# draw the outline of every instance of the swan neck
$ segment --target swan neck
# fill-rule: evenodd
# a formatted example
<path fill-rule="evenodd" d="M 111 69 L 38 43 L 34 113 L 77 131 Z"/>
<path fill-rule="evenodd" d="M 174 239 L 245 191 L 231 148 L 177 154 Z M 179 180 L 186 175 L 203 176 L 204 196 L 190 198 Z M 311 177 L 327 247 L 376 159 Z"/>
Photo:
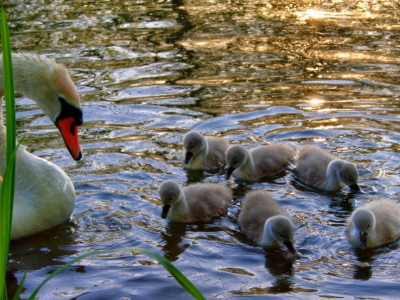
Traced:
<path fill-rule="evenodd" d="M 244 163 L 241 168 L 247 173 L 249 174 L 253 174 L 255 172 L 254 161 L 252 156 L 250 152 L 246 151 L 245 155 L 245 159 Z"/>
<path fill-rule="evenodd" d="M 182 190 L 181 189 L 180 197 L 176 203 L 174 205 L 174 211 L 177 213 L 186 215 L 188 211 L 188 206 L 186 198 Z"/>
<path fill-rule="evenodd" d="M 269 221 L 268 219 L 265 223 L 263 233 L 261 240 L 261 245 L 264 246 L 268 246 L 272 244 L 274 240 L 272 235 L 271 234 L 271 227 L 268 221 Z"/>
<path fill-rule="evenodd" d="M 343 163 L 343 161 L 339 160 L 334 160 L 329 163 L 326 174 L 327 186 L 327 187 L 332 188 L 339 188 L 343 187 L 343 185 L 339 178 L 338 172 L 339 172 L 340 167 Z"/>
<path fill-rule="evenodd" d="M 208 156 L 209 150 L 208 142 L 207 142 L 206 138 L 203 137 L 204 140 L 203 141 L 204 147 L 199 151 L 198 156 L 204 158 L 206 158 Z"/>
<path fill-rule="evenodd" d="M 33 75 L 37 72 L 41 72 L 34 67 L 36 65 L 29 63 L 23 55 L 13 54 L 12 57 L 13 72 L 14 82 L 14 87 L 15 91 L 20 93 L 27 97 L 31 98 L 29 94 L 29 90 L 34 87 L 36 83 L 35 80 L 36 76 Z M 4 73 L 2 65 L 3 63 L 2 57 L 0 57 L 0 97 L 2 102 L 4 95 Z"/>
<path fill-rule="evenodd" d="M 204 147 L 203 146 L 199 152 L 198 152 L 196 156 L 201 158 L 204 159 L 207 157 L 208 153 L 208 144 L 207 139 L 203 136 L 201 136 L 201 143 Z"/>
<path fill-rule="evenodd" d="M 49 59 L 35 55 L 25 54 L 12 54 L 13 73 L 14 81 L 14 87 L 15 91 L 36 102 L 41 109 L 50 116 L 45 108 L 49 106 L 51 101 L 53 101 L 54 95 L 58 94 L 59 85 L 64 85 L 64 90 L 67 91 L 72 90 L 75 97 L 79 98 L 75 92 L 76 89 L 71 87 L 70 84 L 73 85 L 67 77 L 66 79 L 67 74 L 64 67 Z M 3 68 L 0 67 L 0 98 L 3 98 L 4 94 L 4 75 Z M 3 63 L 1 56 L 0 58 L 0 66 Z"/>

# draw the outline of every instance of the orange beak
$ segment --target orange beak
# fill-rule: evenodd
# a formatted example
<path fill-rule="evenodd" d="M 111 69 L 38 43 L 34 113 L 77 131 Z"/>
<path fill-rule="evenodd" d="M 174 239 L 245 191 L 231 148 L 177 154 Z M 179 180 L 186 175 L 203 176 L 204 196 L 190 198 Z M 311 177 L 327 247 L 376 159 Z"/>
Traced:
<path fill-rule="evenodd" d="M 75 121 L 74 117 L 67 117 L 69 118 L 62 119 L 57 121 L 56 124 L 60 131 L 62 135 L 67 148 L 69 151 L 72 157 L 77 161 L 81 159 L 82 155 L 82 154 L 79 143 L 78 136 L 78 128 L 75 122 Z"/>

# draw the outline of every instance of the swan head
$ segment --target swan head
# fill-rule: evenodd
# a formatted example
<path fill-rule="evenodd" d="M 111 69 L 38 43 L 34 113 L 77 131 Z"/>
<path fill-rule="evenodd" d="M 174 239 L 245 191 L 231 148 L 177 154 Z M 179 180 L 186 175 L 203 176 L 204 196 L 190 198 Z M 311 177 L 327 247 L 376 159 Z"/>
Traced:
<path fill-rule="evenodd" d="M 191 131 L 185 135 L 183 143 L 184 143 L 184 147 L 186 151 L 185 159 L 184 160 L 184 164 L 188 164 L 191 158 L 201 151 L 205 149 L 207 146 L 207 141 L 205 137 L 203 135 L 196 131 Z"/>
<path fill-rule="evenodd" d="M 50 59 L 36 55 L 24 54 L 14 54 L 13 59 L 15 78 L 15 89 L 27 97 L 35 101 L 61 132 L 65 143 L 72 157 L 76 160 L 80 160 L 82 156 L 78 138 L 78 126 L 82 125 L 83 121 L 79 94 L 68 72 L 64 66 Z"/>
<path fill-rule="evenodd" d="M 169 180 L 167 181 L 166 181 L 161 185 L 159 189 L 159 193 L 163 206 L 162 215 L 161 213 L 161 218 L 165 219 L 166 218 L 171 207 L 177 203 L 182 199 L 183 195 L 183 190 L 175 181 Z"/>
<path fill-rule="evenodd" d="M 338 171 L 338 176 L 340 181 L 341 181 L 348 186 L 354 191 L 360 191 L 360 189 L 358 185 L 358 181 L 359 173 L 357 167 L 352 163 L 347 161 L 343 161 Z"/>
<path fill-rule="evenodd" d="M 367 247 L 367 242 L 368 236 L 370 233 L 375 227 L 376 222 L 375 217 L 371 210 L 362 207 L 357 209 L 356 209 L 353 214 L 352 218 L 356 231 L 359 235 L 360 247 L 363 248 Z"/>
<path fill-rule="evenodd" d="M 293 245 L 293 240 L 294 232 L 295 228 L 291 220 L 285 216 L 280 215 L 271 217 L 266 221 L 264 229 L 264 236 L 268 235 L 274 240 L 286 246 L 291 253 L 297 253 Z M 264 243 L 264 237 L 262 242 Z"/>
<path fill-rule="evenodd" d="M 226 175 L 226 179 L 229 179 L 233 172 L 237 169 L 244 165 L 248 158 L 249 154 L 249 152 L 243 147 L 239 145 L 236 145 L 229 147 L 225 154 L 226 156 L 226 163 L 228 167 L 228 170 Z"/>

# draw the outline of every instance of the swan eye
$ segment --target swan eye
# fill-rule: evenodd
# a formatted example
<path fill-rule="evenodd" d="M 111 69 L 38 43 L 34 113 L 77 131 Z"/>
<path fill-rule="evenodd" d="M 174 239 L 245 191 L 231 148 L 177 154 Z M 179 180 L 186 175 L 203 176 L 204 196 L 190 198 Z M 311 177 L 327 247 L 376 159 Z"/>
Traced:
<path fill-rule="evenodd" d="M 57 120 L 61 120 L 66 118 L 73 117 L 75 121 L 77 126 L 78 126 L 82 125 L 83 121 L 82 112 L 81 108 L 76 107 L 70 104 L 66 101 L 64 97 L 60 96 L 58 96 L 58 101 L 60 102 L 61 106 L 61 111 L 58 117 L 57 116 Z"/>

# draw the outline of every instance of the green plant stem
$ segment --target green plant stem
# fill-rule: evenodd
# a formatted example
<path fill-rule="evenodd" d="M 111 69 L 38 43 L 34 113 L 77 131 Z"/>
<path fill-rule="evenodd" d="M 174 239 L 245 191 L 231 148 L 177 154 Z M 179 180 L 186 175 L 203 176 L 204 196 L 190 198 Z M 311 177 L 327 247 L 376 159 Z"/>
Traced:
<path fill-rule="evenodd" d="M 2 22 L 2 28 L 1 37 L 3 52 L 2 51 L 3 61 L 3 70 L 5 98 L 6 102 L 6 121 L 7 125 L 13 125 L 11 126 L 7 126 L 6 130 L 7 134 L 7 160 L 10 158 L 16 146 L 16 131 L 15 102 L 14 87 L 13 72 L 11 50 L 9 34 L 8 26 L 4 8 L 2 8 L 1 16 Z"/>
<path fill-rule="evenodd" d="M 12 217 L 15 180 L 15 142 L 16 138 L 15 119 L 14 81 L 13 77 L 11 51 L 9 33 L 4 7 L 1 8 L 1 37 L 2 49 L 3 67 L 4 89 L 4 94 L 6 102 L 6 119 L 7 127 L 6 131 L 7 135 L 6 140 L 7 149 L 6 158 L 6 169 L 1 187 L 0 200 L 0 286 L 0 299 L 7 299 L 7 295 L 5 281 L 8 259 L 10 236 Z"/>

